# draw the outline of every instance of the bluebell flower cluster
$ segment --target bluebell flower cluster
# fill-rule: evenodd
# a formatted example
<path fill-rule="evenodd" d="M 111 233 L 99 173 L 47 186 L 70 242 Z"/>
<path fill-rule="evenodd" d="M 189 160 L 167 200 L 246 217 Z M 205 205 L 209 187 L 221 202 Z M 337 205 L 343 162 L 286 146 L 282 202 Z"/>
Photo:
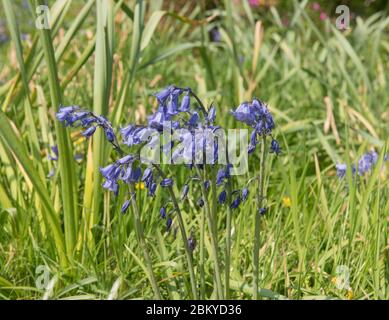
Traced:
<path fill-rule="evenodd" d="M 248 149 L 248 153 L 253 153 L 255 150 L 258 143 L 258 136 L 271 136 L 272 139 L 270 147 L 270 152 L 278 155 L 282 152 L 279 144 L 277 140 L 272 137 L 272 132 L 275 127 L 275 123 L 273 118 L 266 104 L 255 97 L 251 102 L 244 102 L 237 107 L 235 111 L 231 111 L 231 113 L 235 118 L 236 120 L 241 122 L 253 128 L 250 137 L 250 141 Z"/>
<path fill-rule="evenodd" d="M 176 135 L 176 139 L 163 146 L 162 150 L 166 154 L 171 152 L 173 161 L 178 161 L 184 159 L 188 167 L 192 168 L 195 164 L 195 158 L 207 152 L 212 152 L 214 157 L 212 161 L 217 162 L 218 145 L 214 138 L 208 139 L 208 132 L 212 133 L 219 129 L 214 123 L 216 116 L 216 110 L 212 105 L 209 111 L 205 109 L 201 102 L 190 88 L 180 88 L 173 86 L 169 86 L 161 91 L 154 94 L 158 104 L 157 110 L 147 118 L 147 125 L 137 125 L 131 124 L 120 129 L 121 143 L 128 148 L 136 146 L 140 147 L 146 145 L 150 147 L 160 146 L 160 135 L 155 133 L 165 133 L 166 129 Z M 91 138 L 99 127 L 103 130 L 106 138 L 121 155 L 119 159 L 103 168 L 99 169 L 104 179 L 102 187 L 118 195 L 120 184 L 135 184 L 142 181 L 148 190 L 148 196 L 154 196 L 158 185 L 162 188 L 170 188 L 174 183 L 173 179 L 161 175 L 153 166 L 149 166 L 142 172 L 142 167 L 144 163 L 137 152 L 131 153 L 124 152 L 120 145 L 110 122 L 105 117 L 83 109 L 78 106 L 61 106 L 55 117 L 66 126 L 82 128 L 82 135 L 87 138 Z M 123 203 L 121 211 L 126 213 L 135 194 Z M 185 199 L 190 191 L 187 183 L 182 190 L 181 200 Z M 161 216 L 167 218 L 166 209 L 161 208 Z M 204 205 L 204 199 L 199 199 L 197 203 L 200 207 Z M 209 190 L 210 182 L 206 181 L 203 186 Z M 168 219 L 166 226 L 170 229 L 172 221 Z M 175 145 L 175 141 L 181 143 L 181 147 Z M 203 164 L 196 164 L 199 168 L 203 168 Z"/>
<path fill-rule="evenodd" d="M 352 173 L 353 177 L 357 174 L 361 176 L 362 176 L 373 170 L 378 160 L 378 153 L 374 151 L 371 151 L 366 153 L 362 155 L 358 161 L 357 167 L 354 163 L 351 167 Z M 336 166 L 337 176 L 340 178 L 344 178 L 347 172 L 347 165 L 343 163 L 337 163 Z M 389 159 L 386 154 L 383 161 L 385 161 L 389 160 Z"/>
<path fill-rule="evenodd" d="M 92 136 L 98 127 L 103 128 L 107 140 L 118 150 L 122 157 L 116 161 L 103 168 L 100 168 L 100 172 L 104 178 L 102 187 L 112 192 L 117 196 L 119 189 L 119 182 L 121 181 L 126 184 L 134 184 L 139 182 L 143 182 L 148 190 L 148 196 L 154 196 L 157 188 L 157 179 L 155 179 L 153 170 L 148 166 L 142 174 L 141 164 L 139 160 L 139 156 L 134 154 L 125 154 L 118 144 L 117 139 L 111 124 L 105 117 L 96 115 L 92 112 L 83 110 L 78 106 L 68 106 L 66 107 L 61 107 L 56 116 L 59 121 L 63 122 L 66 126 L 77 127 L 83 127 L 82 135 L 88 138 Z M 131 199 L 129 199 L 124 203 L 121 211 L 125 213 L 129 206 Z M 166 179 L 161 181 L 161 186 L 168 186 L 173 182 Z M 131 198 L 135 196 L 131 194 Z"/>
<path fill-rule="evenodd" d="M 116 137 L 114 131 L 110 122 L 105 117 L 101 115 L 97 115 L 90 111 L 83 110 L 78 106 L 67 106 L 65 107 L 61 107 L 57 113 L 56 118 L 67 126 L 78 127 L 80 126 L 86 129 L 81 134 L 87 138 L 90 138 L 95 132 L 97 127 L 101 127 L 104 131 L 107 139 L 110 143 L 116 143 Z"/>
<path fill-rule="evenodd" d="M 195 166 L 200 169 L 205 169 L 204 160 L 215 168 L 218 158 L 220 141 L 213 135 L 222 129 L 215 124 L 216 118 L 216 109 L 212 104 L 208 111 L 190 88 L 181 88 L 174 86 L 169 86 L 154 94 L 157 104 L 157 110 L 147 118 L 147 123 L 140 125 L 130 124 L 119 129 L 119 133 L 121 137 L 120 145 L 111 123 L 107 118 L 76 106 L 61 106 L 55 117 L 66 126 L 81 128 L 83 137 L 90 139 L 99 127 L 104 131 L 107 141 L 111 143 L 119 154 L 120 158 L 99 170 L 104 179 L 102 187 L 117 195 L 121 185 L 144 183 L 149 196 L 154 196 L 158 186 L 163 189 L 173 187 L 174 179 L 167 177 L 153 165 L 148 164 L 140 158 L 139 151 L 141 146 L 147 146 L 153 149 L 160 146 L 161 133 L 171 132 L 173 140 L 161 146 L 164 154 L 171 154 L 171 160 L 175 163 L 185 163 L 187 167 L 191 169 Z M 255 150 L 259 136 L 271 136 L 270 151 L 278 155 L 281 151 L 280 145 L 272 136 L 272 131 L 276 125 L 266 105 L 256 98 L 250 103 L 243 103 L 232 113 L 235 118 L 253 128 L 250 139 L 249 153 Z M 216 178 L 216 184 L 221 190 L 218 195 L 218 203 L 222 205 L 229 201 L 228 206 L 233 209 L 238 208 L 242 202 L 246 201 L 249 195 L 248 189 L 234 191 L 229 199 L 226 189 L 226 183 L 230 182 L 232 165 L 228 164 L 219 168 Z M 166 212 L 166 207 L 161 207 L 160 212 L 161 217 L 166 220 L 167 230 L 171 228 L 172 220 Z M 136 194 L 130 194 L 122 205 L 121 212 L 126 213 Z M 188 182 L 183 187 L 181 194 L 181 200 L 186 199 L 190 190 Z M 204 198 L 199 198 L 196 202 L 198 207 L 204 207 Z M 210 188 L 211 182 L 207 180 L 203 182 L 206 191 Z M 130 153 L 123 150 L 121 145 L 136 151 Z"/>

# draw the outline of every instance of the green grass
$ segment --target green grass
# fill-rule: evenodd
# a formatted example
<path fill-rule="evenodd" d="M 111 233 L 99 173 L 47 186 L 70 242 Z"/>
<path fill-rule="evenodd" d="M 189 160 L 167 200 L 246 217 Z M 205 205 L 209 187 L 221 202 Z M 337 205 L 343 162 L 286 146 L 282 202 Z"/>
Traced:
<path fill-rule="evenodd" d="M 389 178 L 383 156 L 388 151 L 389 91 L 389 17 L 381 12 L 352 21 L 352 29 L 341 33 L 330 20 L 320 22 L 310 10 L 308 1 L 294 1 L 288 27 L 281 24 L 281 12 L 275 6 L 262 14 L 246 5 L 240 7 L 227 1 L 211 10 L 187 1 L 176 7 L 169 1 L 51 1 L 52 30 L 29 29 L 29 40 L 21 41 L 19 6 L 14 1 L 2 0 L 0 18 L 5 20 L 12 41 L 0 45 L 0 286 L 0 299 L 151 299 L 161 294 L 163 299 L 211 298 L 253 299 L 253 255 L 255 196 L 230 213 L 225 207 L 213 216 L 213 203 L 202 212 L 195 204 L 202 191 L 195 183 L 189 199 L 178 203 L 181 215 L 172 222 L 177 232 L 167 233 L 158 209 L 168 198 L 167 193 L 158 191 L 155 199 L 148 198 L 145 190 L 138 190 L 135 210 L 122 215 L 119 210 L 126 194 L 115 197 L 102 189 L 98 167 L 106 165 L 116 156 L 99 131 L 90 142 L 85 141 L 76 130 L 68 130 L 55 120 L 55 112 L 61 105 L 77 104 L 107 116 L 116 128 L 135 121 L 141 124 L 156 105 L 150 94 L 169 84 L 191 87 L 208 105 L 216 104 L 219 124 L 232 129 L 240 126 L 226 113 L 241 102 L 256 96 L 268 102 L 277 124 L 275 133 L 283 149 L 281 157 L 268 156 L 266 162 L 267 177 L 265 181 L 268 212 L 260 222 L 259 273 L 258 297 L 265 299 L 343 299 L 352 297 L 356 299 L 389 299 Z M 336 162 L 355 163 L 360 155 L 374 148 L 381 156 L 374 172 L 357 180 L 349 176 L 339 182 L 335 169 Z M 259 153 L 251 157 L 249 174 L 235 178 L 231 189 L 242 188 L 258 171 Z M 51 289 L 36 288 L 36 267 L 46 265 L 50 271 Z M 335 284 L 339 265 L 349 267 L 350 290 L 338 289 Z M 187 168 L 175 167 L 168 172 L 177 179 L 173 191 L 178 195 L 188 175 Z M 193 231 L 198 245 L 191 258 L 187 256 L 182 240 Z M 221 42 L 211 42 L 207 32 L 219 25 Z M 60 156 L 58 162 L 49 161 L 50 148 L 58 144 Z M 144 244 L 149 253 L 152 269 L 145 257 Z M 192 259 L 195 280 L 189 275 Z M 140 231 L 144 233 L 144 243 L 138 242 Z M 74 154 L 83 154 L 81 161 L 74 160 Z M 153 273 L 158 288 L 153 290 Z M 193 293 L 195 282 L 199 290 Z"/>

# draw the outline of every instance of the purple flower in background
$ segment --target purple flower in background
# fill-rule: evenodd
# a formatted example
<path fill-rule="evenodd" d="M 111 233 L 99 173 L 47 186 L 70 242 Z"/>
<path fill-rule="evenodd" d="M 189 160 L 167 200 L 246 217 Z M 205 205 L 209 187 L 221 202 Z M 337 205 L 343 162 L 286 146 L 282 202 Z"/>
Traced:
<path fill-rule="evenodd" d="M 260 4 L 260 0 L 248 0 L 250 6 L 254 7 L 258 7 Z"/>
<path fill-rule="evenodd" d="M 48 155 L 49 160 L 56 161 L 58 161 L 58 157 L 59 155 L 58 150 L 58 146 L 56 145 L 54 146 L 52 146 L 51 149 L 54 154 L 54 156 L 49 155 L 49 157 Z"/>
<path fill-rule="evenodd" d="M 321 12 L 319 18 L 320 16 L 320 20 L 323 21 L 327 19 L 328 17 L 326 13 L 325 12 Z"/>
<path fill-rule="evenodd" d="M 345 164 L 336 164 L 337 175 L 339 178 L 343 178 L 345 176 L 347 168 L 347 165 Z"/>
<path fill-rule="evenodd" d="M 312 4 L 311 8 L 316 11 L 319 11 L 320 9 L 321 8 L 319 3 L 316 2 L 312 3 Z"/>
<path fill-rule="evenodd" d="M 217 43 L 221 41 L 221 35 L 219 29 L 217 27 L 213 27 L 215 28 L 212 28 L 210 32 L 211 40 L 212 42 L 216 42 Z"/>
<path fill-rule="evenodd" d="M 358 167 L 357 169 L 355 165 L 352 165 L 352 173 L 353 177 L 357 172 L 359 174 L 358 175 L 362 176 L 369 172 L 373 170 L 375 165 L 376 165 L 379 156 L 377 152 L 373 151 L 372 152 L 368 152 L 362 155 L 358 161 Z M 346 174 L 347 169 L 347 165 L 342 163 L 340 164 L 336 164 L 337 175 L 339 178 L 343 178 Z M 386 154 L 384 157 L 384 161 L 385 161 L 389 160 Z"/>
<path fill-rule="evenodd" d="M 378 154 L 375 152 L 372 152 L 362 155 L 358 162 L 358 173 L 361 175 L 363 175 L 369 171 L 372 170 L 373 167 L 376 163 L 378 159 Z"/>

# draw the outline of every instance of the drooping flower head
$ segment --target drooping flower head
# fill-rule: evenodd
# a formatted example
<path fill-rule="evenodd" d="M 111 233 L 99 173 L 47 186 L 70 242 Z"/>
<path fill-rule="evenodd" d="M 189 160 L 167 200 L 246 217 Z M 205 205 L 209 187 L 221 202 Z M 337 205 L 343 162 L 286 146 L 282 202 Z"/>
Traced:
<path fill-rule="evenodd" d="M 231 111 L 231 113 L 237 121 L 244 123 L 254 129 L 251 133 L 248 151 L 249 154 L 254 152 L 256 148 L 258 141 L 258 136 L 263 136 L 272 135 L 272 131 L 275 127 L 275 123 L 273 118 L 269 110 L 267 105 L 260 100 L 255 98 L 250 102 L 244 102 L 237 107 L 235 111 Z M 271 152 L 278 155 L 281 151 L 279 144 L 274 138 L 272 138 L 271 147 Z"/>

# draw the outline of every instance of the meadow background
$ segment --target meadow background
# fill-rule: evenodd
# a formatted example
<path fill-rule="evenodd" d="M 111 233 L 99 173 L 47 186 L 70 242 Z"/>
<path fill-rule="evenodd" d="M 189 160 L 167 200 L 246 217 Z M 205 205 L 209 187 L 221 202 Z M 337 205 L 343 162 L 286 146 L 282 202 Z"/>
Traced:
<path fill-rule="evenodd" d="M 281 156 L 269 158 L 267 186 L 268 211 L 261 224 L 260 271 L 260 296 L 264 299 L 389 299 L 389 178 L 382 158 L 387 150 L 389 127 L 389 10 L 387 1 L 248 1 L 242 0 L 210 1 L 130 1 L 124 0 L 50 1 L 51 30 L 35 29 L 35 9 L 40 1 L 2 1 L 0 13 L 0 299 L 151 299 L 153 295 L 136 237 L 132 214 L 120 214 L 123 195 L 115 197 L 102 189 L 98 168 L 108 164 L 113 155 L 101 132 L 88 141 L 76 130 L 67 130 L 54 119 L 59 106 L 76 104 L 106 115 L 116 128 L 132 122 L 143 123 L 156 105 L 151 94 L 170 84 L 192 88 L 209 106 L 213 101 L 217 109 L 219 123 L 228 128 L 241 127 L 227 113 L 241 102 L 256 96 L 268 103 L 277 125 L 275 132 L 283 150 Z M 180 236 L 167 230 L 158 212 L 165 196 L 161 191 L 151 200 L 140 187 L 136 197 L 162 298 L 185 299 L 189 297 L 189 280 Z M 254 199 L 233 210 L 232 222 L 230 286 L 229 299 L 252 299 L 252 250 L 254 223 Z M 349 176 L 341 180 L 336 177 L 335 163 L 355 163 L 362 154 L 373 149 L 381 155 L 380 162 L 373 172 L 356 180 Z M 209 240 L 205 235 L 204 250 L 195 249 L 193 256 L 197 277 L 201 271 L 205 282 L 201 298 L 215 298 L 214 279 Z M 192 230 L 196 239 L 200 239 L 201 210 L 195 205 L 196 194 L 180 204 L 188 232 Z M 337 30 L 335 8 L 340 3 L 348 5 L 352 14 L 350 30 Z M 226 245 L 225 210 L 221 210 L 217 225 L 221 256 Z M 249 174 L 236 178 L 234 187 L 241 188 L 251 177 L 260 160 L 253 154 Z M 178 194 L 186 178 L 186 169 L 174 171 Z M 340 268 L 348 268 L 349 285 L 339 289 Z M 42 280 L 42 270 L 49 270 L 48 287 L 37 286 Z M 52 147 L 57 145 L 64 151 L 57 162 Z"/>

